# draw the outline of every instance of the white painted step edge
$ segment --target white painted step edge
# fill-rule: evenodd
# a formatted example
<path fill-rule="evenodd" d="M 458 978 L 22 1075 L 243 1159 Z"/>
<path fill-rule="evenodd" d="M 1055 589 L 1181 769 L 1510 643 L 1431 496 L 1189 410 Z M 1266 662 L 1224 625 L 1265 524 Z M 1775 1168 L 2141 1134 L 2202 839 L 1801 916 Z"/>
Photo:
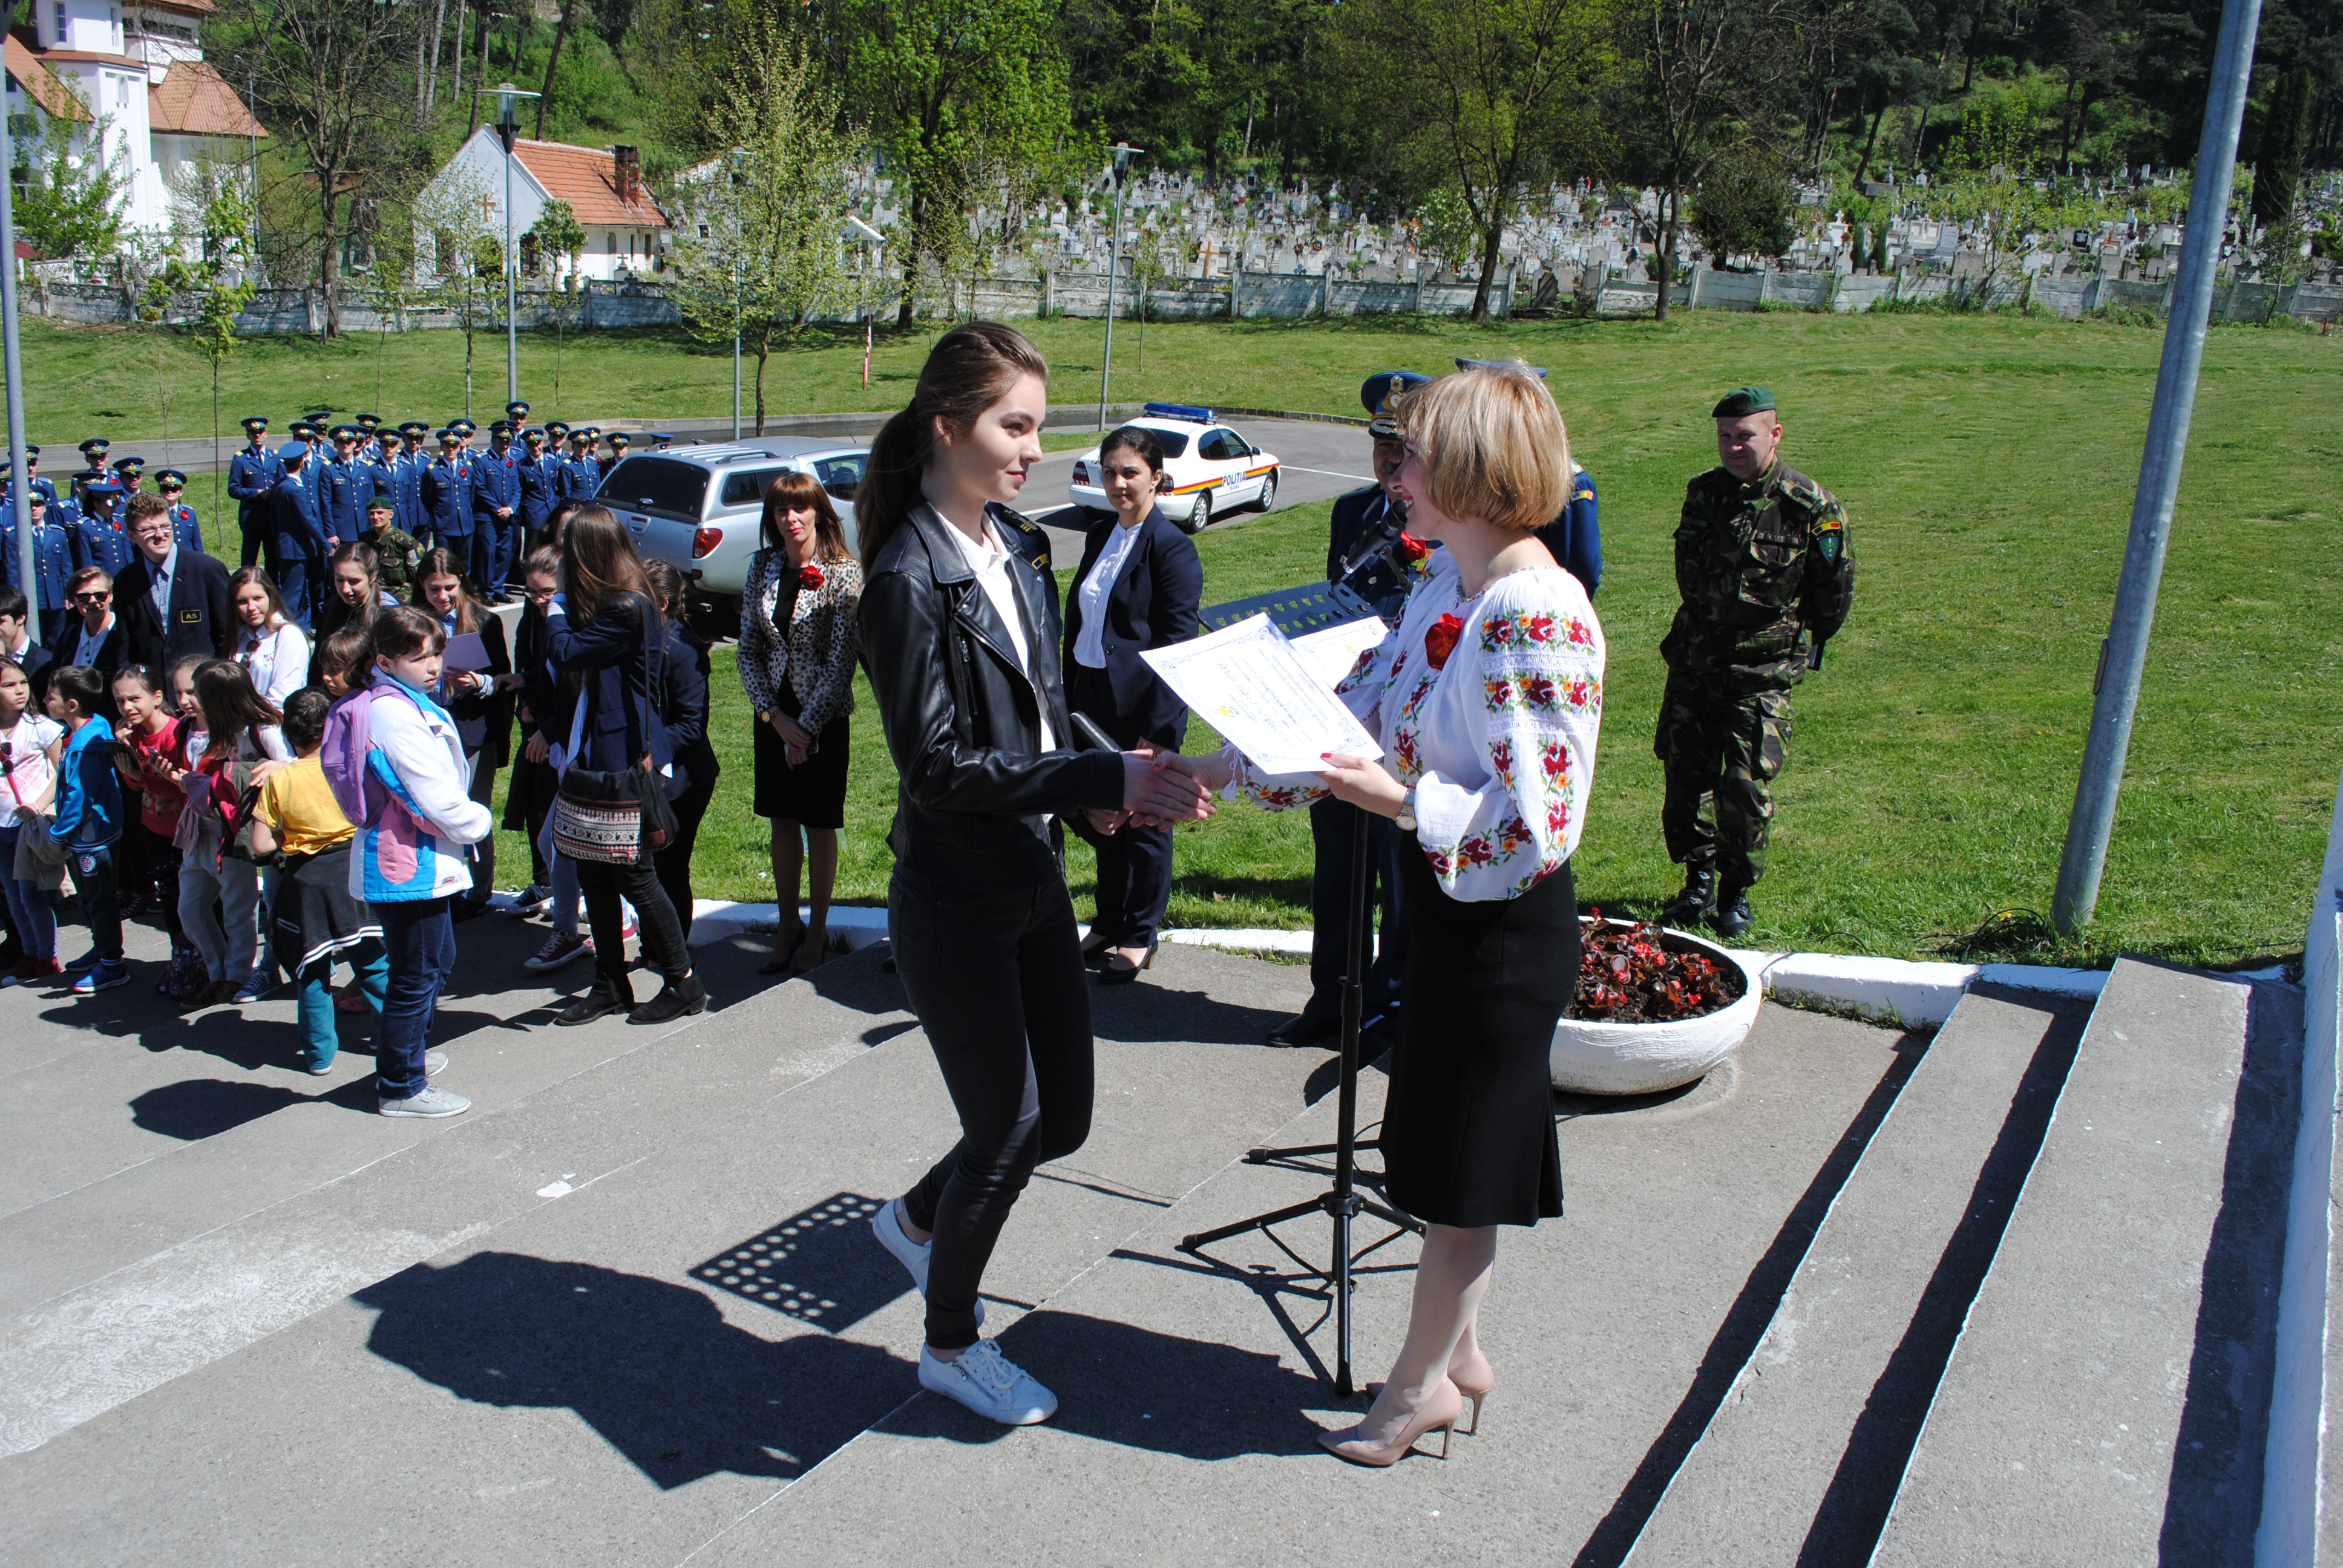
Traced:
<path fill-rule="evenodd" d="M 1940 1024 L 1948 1018 L 1963 992 L 1978 981 L 2071 998 L 2096 999 L 2107 979 L 2104 971 L 2016 964 L 1928 962 L 1810 952 L 1759 953 L 1743 955 L 1758 965 L 1767 995 L 1786 1004 L 1849 1011 L 1867 1018 L 1909 1024 Z M 1312 940 L 1310 931 L 1256 929 L 1167 930 L 1162 941 L 1242 952 L 1307 956 Z M 693 934 L 696 942 L 776 930 L 779 920 L 778 904 L 696 900 Z M 884 909 L 842 905 L 829 911 L 829 930 L 850 951 L 886 939 L 887 913 Z M 2283 970 L 2272 968 L 2236 975 L 2244 980 L 2283 978 Z"/>

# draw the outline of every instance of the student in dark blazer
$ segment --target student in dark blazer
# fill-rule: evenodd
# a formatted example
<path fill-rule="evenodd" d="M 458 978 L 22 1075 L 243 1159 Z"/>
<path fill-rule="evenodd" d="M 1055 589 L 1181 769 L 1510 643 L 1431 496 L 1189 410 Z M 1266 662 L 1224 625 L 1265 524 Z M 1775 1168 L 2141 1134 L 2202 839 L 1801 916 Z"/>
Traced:
<path fill-rule="evenodd" d="M 553 731 L 569 766 L 614 774 L 643 764 L 665 778 L 675 758 L 656 703 L 667 637 L 641 560 L 625 527 L 607 508 L 588 504 L 571 518 L 561 547 L 561 592 L 548 608 L 545 650 L 555 669 L 578 681 Z M 595 943 L 596 979 L 589 993 L 565 1010 L 556 1021 L 575 1026 L 627 1008 L 633 1022 L 659 1023 L 705 1010 L 708 990 L 693 970 L 679 921 L 647 844 L 639 859 L 622 865 L 580 859 L 577 868 Z M 626 960 L 620 896 L 638 910 L 644 960 L 664 976 L 666 985 L 651 1000 L 635 1006 Z"/>
<path fill-rule="evenodd" d="M 166 503 L 157 496 L 144 493 L 131 501 L 129 527 L 140 554 L 115 581 L 115 611 L 127 626 L 129 660 L 163 671 L 187 657 L 222 657 L 236 635 L 229 568 L 216 558 L 178 548 Z M 156 588 L 158 579 L 168 581 L 163 605 L 157 608 Z"/>
<path fill-rule="evenodd" d="M 488 664 L 481 670 L 444 669 L 439 699 L 456 722 L 464 753 L 471 770 L 469 798 L 493 809 L 495 776 L 508 762 L 515 692 L 523 683 L 515 676 L 504 621 L 475 598 L 465 574 L 465 561 L 445 548 L 426 552 L 417 566 L 413 603 L 438 618 L 450 639 L 469 633 L 480 637 Z M 450 914 L 460 922 L 485 911 L 494 890 L 495 857 L 492 834 L 475 846 L 472 894 L 454 900 Z"/>
<path fill-rule="evenodd" d="M 97 670 L 109 683 L 126 660 L 128 640 L 127 625 L 113 603 L 113 579 L 103 567 L 90 566 L 78 569 L 68 583 L 69 613 L 60 618 L 51 633 L 48 650 L 57 666 L 85 665 Z"/>
<path fill-rule="evenodd" d="M 55 666 L 55 654 L 50 648 L 30 637 L 29 604 L 23 593 L 13 586 L 0 586 L 0 658 L 19 666 L 25 673 L 36 703 L 45 703 L 49 672 Z M 78 617 L 65 617 L 66 621 L 78 625 Z"/>
<path fill-rule="evenodd" d="M 673 906 L 687 945 L 692 927 L 694 897 L 691 881 L 691 859 L 699 828 L 709 806 L 720 766 L 709 736 L 710 648 L 687 622 L 684 581 L 680 570 L 664 559 L 646 562 L 647 576 L 664 618 L 665 644 L 660 656 L 654 701 L 668 735 L 673 759 L 667 793 L 679 823 L 675 839 L 656 855 L 657 874 Z"/>
<path fill-rule="evenodd" d="M 1196 634 L 1202 586 L 1201 566 L 1194 544 L 1155 505 L 1164 480 L 1161 448 L 1154 434 L 1129 426 L 1110 434 L 1101 445 L 1099 465 L 1115 515 L 1092 526 L 1065 606 L 1063 666 L 1069 708 L 1094 721 L 1119 748 L 1148 747 L 1176 752 L 1184 739 L 1187 707 L 1141 658 L 1141 652 L 1190 639 Z M 1097 913 L 1083 946 L 1085 960 L 1106 983 L 1131 983 L 1151 961 L 1170 895 L 1173 850 L 1171 830 L 1127 822 L 1110 834 L 1078 815 L 1070 823 L 1097 851 Z"/>

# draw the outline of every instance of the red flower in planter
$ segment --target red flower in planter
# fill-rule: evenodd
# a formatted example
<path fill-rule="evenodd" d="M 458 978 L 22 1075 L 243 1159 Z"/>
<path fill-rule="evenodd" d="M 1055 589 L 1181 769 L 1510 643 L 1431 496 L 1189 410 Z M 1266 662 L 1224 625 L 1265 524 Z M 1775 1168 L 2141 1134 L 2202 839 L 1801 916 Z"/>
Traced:
<path fill-rule="evenodd" d="M 1425 648 L 1428 660 L 1434 669 L 1443 669 L 1460 639 L 1463 628 L 1461 619 L 1453 614 L 1444 614 L 1425 635 Z"/>
<path fill-rule="evenodd" d="M 824 573 L 818 564 L 809 563 L 799 572 L 799 584 L 802 589 L 818 589 L 825 580 Z"/>

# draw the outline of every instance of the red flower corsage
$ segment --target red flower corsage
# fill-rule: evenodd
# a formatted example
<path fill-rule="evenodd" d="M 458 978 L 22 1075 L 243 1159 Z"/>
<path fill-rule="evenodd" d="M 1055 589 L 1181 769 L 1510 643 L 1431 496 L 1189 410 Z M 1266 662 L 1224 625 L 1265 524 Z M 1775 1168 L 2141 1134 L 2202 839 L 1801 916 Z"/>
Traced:
<path fill-rule="evenodd" d="M 824 573 L 818 564 L 809 563 L 800 569 L 798 578 L 800 588 L 812 589 L 819 588 L 825 580 Z"/>
<path fill-rule="evenodd" d="M 1453 614 L 1444 614 L 1425 634 L 1424 643 L 1427 658 L 1434 669 L 1443 669 L 1460 639 L 1464 626 L 1460 618 Z"/>
<path fill-rule="evenodd" d="M 1400 537 L 1399 548 L 1412 564 L 1420 564 L 1428 558 L 1432 548 L 1429 543 L 1403 531 Z"/>

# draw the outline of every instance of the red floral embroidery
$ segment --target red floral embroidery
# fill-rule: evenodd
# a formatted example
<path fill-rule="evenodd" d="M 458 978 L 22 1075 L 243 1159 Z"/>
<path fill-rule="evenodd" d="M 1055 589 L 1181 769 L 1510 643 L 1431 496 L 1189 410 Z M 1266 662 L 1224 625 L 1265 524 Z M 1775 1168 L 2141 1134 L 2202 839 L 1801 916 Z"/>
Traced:
<path fill-rule="evenodd" d="M 1435 670 L 1443 668 L 1458 643 L 1463 630 L 1463 621 L 1453 614 L 1444 614 L 1425 634 L 1424 645 L 1428 660 Z"/>
<path fill-rule="evenodd" d="M 1510 789 L 1513 786 L 1513 759 L 1510 740 L 1500 739 L 1492 745 L 1491 757 L 1493 769 L 1497 778 Z"/>
<path fill-rule="evenodd" d="M 1570 816 L 1567 801 L 1558 799 L 1548 802 L 1547 818 L 1549 836 L 1556 839 L 1561 839 L 1566 837 Z"/>
<path fill-rule="evenodd" d="M 1522 681 L 1523 697 L 1527 705 L 1534 709 L 1553 709 L 1557 703 L 1556 690 L 1552 680 L 1541 676 L 1527 676 Z"/>
<path fill-rule="evenodd" d="M 808 589 L 818 589 L 825 580 L 825 575 L 819 564 L 808 563 L 799 573 L 799 583 L 800 588 Z"/>
<path fill-rule="evenodd" d="M 1559 779 L 1566 777 L 1568 772 L 1568 759 L 1565 746 L 1558 741 L 1548 741 L 1542 747 L 1541 765 L 1544 775 L 1548 779 Z"/>

